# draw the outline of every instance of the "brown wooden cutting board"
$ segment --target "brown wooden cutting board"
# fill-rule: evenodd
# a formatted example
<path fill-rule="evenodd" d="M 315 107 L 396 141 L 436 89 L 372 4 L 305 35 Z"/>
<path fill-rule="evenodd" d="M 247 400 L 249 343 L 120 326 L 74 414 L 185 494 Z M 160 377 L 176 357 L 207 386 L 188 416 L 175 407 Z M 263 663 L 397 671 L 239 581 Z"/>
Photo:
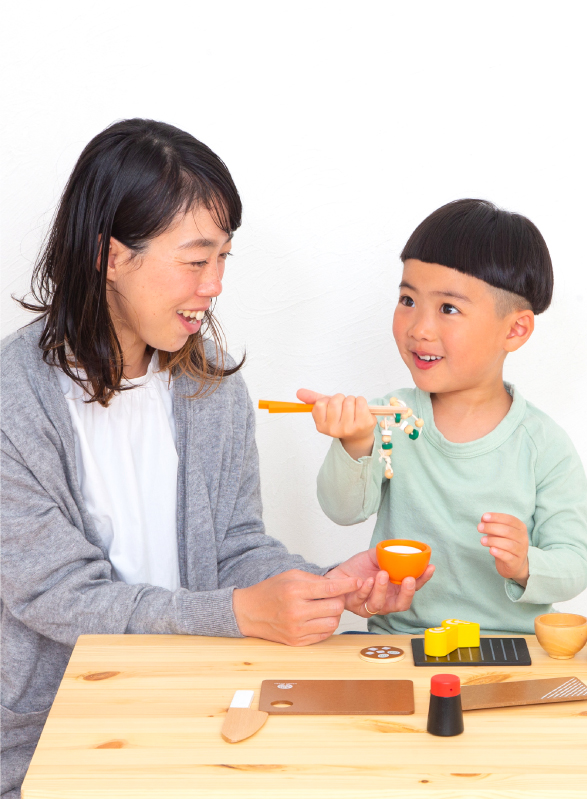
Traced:
<path fill-rule="evenodd" d="M 259 705 L 259 709 L 270 714 L 287 715 L 405 715 L 414 714 L 414 699 L 413 682 L 409 680 L 264 680 L 262 684 Z"/>
<path fill-rule="evenodd" d="M 468 710 L 537 704 L 583 700 L 587 700 L 587 686 L 576 677 L 560 677 L 556 678 L 506 682 L 467 686 L 461 686 L 461 698 L 463 710 Z"/>

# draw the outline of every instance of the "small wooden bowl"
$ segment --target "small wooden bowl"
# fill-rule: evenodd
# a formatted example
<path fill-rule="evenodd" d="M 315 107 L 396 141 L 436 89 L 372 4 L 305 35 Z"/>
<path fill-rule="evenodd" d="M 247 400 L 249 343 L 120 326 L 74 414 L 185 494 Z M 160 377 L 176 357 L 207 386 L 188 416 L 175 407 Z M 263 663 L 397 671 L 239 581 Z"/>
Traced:
<path fill-rule="evenodd" d="M 405 577 L 411 576 L 417 579 L 423 574 L 430 561 L 431 549 L 429 545 L 418 541 L 398 539 L 392 539 L 379 542 L 376 546 L 376 556 L 380 568 L 389 574 L 391 583 L 400 584 Z M 395 553 L 384 550 L 388 546 L 409 546 L 421 550 L 416 553 Z"/>
<path fill-rule="evenodd" d="M 557 659 L 570 659 L 587 644 L 587 618 L 579 614 L 559 613 L 551 613 L 537 616 L 534 621 L 535 633 L 540 644 L 550 657 Z"/>

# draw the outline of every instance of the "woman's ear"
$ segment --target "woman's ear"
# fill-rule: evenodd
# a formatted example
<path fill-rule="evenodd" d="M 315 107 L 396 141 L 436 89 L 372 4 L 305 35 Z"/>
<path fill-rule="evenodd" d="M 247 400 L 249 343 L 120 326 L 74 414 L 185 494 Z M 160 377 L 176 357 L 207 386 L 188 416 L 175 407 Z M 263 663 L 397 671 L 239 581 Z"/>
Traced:
<path fill-rule="evenodd" d="M 534 330 L 534 313 L 530 310 L 516 311 L 509 315 L 508 324 L 508 331 L 506 337 L 504 349 L 508 352 L 515 351 L 528 341 Z"/>
<path fill-rule="evenodd" d="M 109 246 L 107 270 L 107 279 L 113 282 L 115 282 L 120 271 L 120 265 L 128 260 L 128 248 L 113 237 L 110 237 Z M 100 272 L 102 256 L 102 244 L 100 235 L 100 246 L 96 265 L 96 269 Z"/>

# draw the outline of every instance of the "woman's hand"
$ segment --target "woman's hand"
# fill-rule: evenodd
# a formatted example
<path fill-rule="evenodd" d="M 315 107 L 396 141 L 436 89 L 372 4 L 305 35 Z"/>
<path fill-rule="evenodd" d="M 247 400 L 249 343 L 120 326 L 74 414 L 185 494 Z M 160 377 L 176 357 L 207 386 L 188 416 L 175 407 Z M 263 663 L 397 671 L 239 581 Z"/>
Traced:
<path fill-rule="evenodd" d="M 345 608 L 345 597 L 356 592 L 363 582 L 354 575 L 347 574 L 320 576 L 298 570 L 289 570 L 247 588 L 233 590 L 233 609 L 239 629 L 243 635 L 260 638 L 293 646 L 302 646 L 318 642 L 331 636 L 338 626 L 341 614 Z"/>
<path fill-rule="evenodd" d="M 408 577 L 403 580 L 401 585 L 392 584 L 387 573 L 379 569 L 374 548 L 355 555 L 329 572 L 325 576 L 339 579 L 345 576 L 356 576 L 363 584 L 355 591 L 348 594 L 345 598 L 345 608 L 360 616 L 369 618 L 372 614 L 384 615 L 389 613 L 405 611 L 410 607 L 415 591 L 420 589 L 432 576 L 435 569 L 434 565 L 429 565 L 421 577 L 416 580 L 412 577 Z M 368 608 L 369 612 L 365 609 L 365 604 Z"/>
<path fill-rule="evenodd" d="M 332 396 L 323 395 L 306 389 L 301 389 L 297 392 L 297 396 L 302 402 L 314 405 L 312 415 L 318 431 L 334 438 L 340 439 L 341 443 L 350 456 L 356 460 L 361 457 L 371 455 L 374 442 L 374 429 L 377 424 L 376 417 L 369 411 L 367 400 L 363 397 L 346 396 L 339 394 Z"/>
<path fill-rule="evenodd" d="M 529 540 L 526 526 L 522 521 L 511 515 L 496 513 L 485 513 L 477 529 L 485 535 L 481 540 L 482 545 L 488 547 L 490 554 L 494 556 L 496 568 L 499 574 L 506 579 L 512 579 L 525 588 L 529 575 L 528 551 L 529 547 Z"/>

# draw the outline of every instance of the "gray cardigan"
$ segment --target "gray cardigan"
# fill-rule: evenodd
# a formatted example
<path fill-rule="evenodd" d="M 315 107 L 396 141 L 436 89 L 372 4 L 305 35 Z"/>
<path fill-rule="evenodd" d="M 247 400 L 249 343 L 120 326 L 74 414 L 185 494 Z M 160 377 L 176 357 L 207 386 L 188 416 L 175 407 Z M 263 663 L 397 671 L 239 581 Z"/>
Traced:
<path fill-rule="evenodd" d="M 77 480 L 72 424 L 54 367 L 44 363 L 38 343 L 43 324 L 39 320 L 2 342 L 2 572 L 1 595 L 2 631 L 2 796 L 16 797 L 77 637 L 81 634 L 145 633 L 241 636 L 232 608 L 232 592 L 294 567 L 322 575 L 326 570 L 288 553 L 281 543 L 266 535 L 263 526 L 257 451 L 254 436 L 254 411 L 240 372 L 223 380 L 216 391 L 204 399 L 188 400 L 195 387 L 185 375 L 175 380 L 174 405 L 179 460 L 178 473 L 177 527 L 181 588 L 173 591 L 145 584 L 129 585 L 116 579 L 106 551 L 85 506 Z"/>

